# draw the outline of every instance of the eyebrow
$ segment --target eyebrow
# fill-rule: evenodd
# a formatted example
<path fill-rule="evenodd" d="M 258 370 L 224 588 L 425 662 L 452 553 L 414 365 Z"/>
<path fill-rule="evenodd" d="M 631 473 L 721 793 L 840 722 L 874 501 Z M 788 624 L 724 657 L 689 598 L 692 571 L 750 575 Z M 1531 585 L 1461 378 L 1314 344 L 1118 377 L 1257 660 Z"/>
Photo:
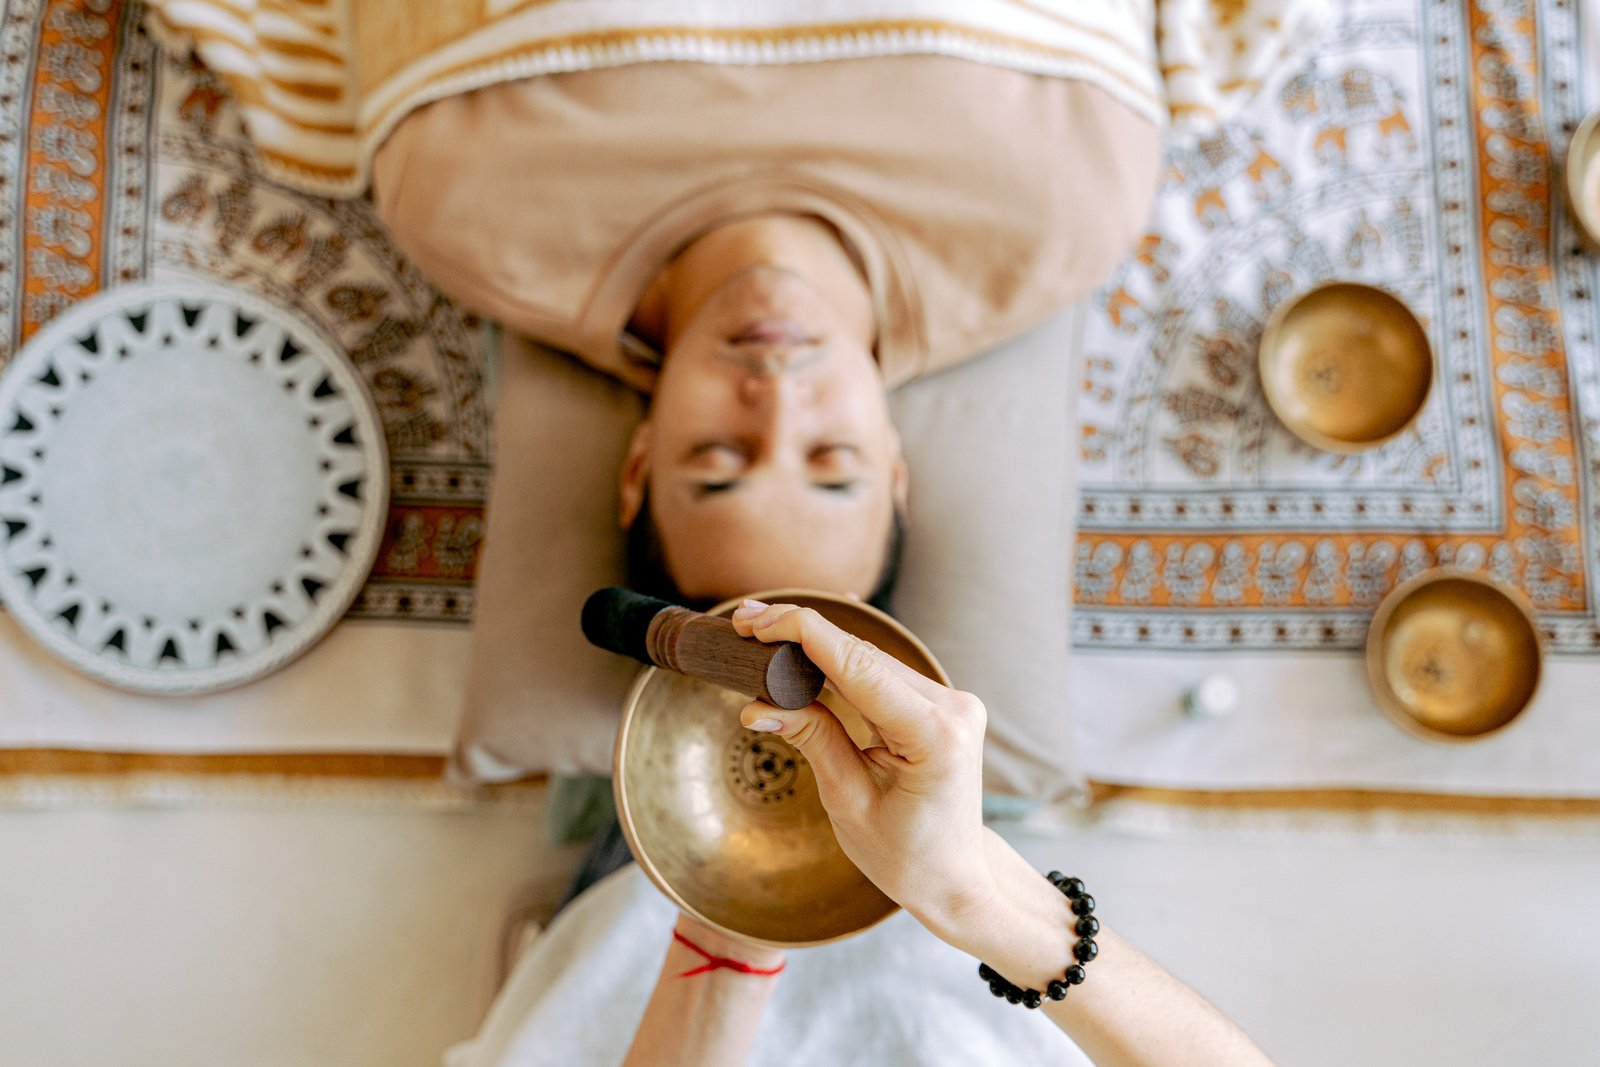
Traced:
<path fill-rule="evenodd" d="M 863 458 L 864 454 L 861 448 L 854 444 L 843 442 L 825 442 L 812 449 L 813 453 L 822 450 L 846 452 L 858 458 Z"/>
<path fill-rule="evenodd" d="M 692 446 L 682 457 L 682 462 L 690 461 L 716 449 L 725 448 L 737 450 L 737 445 L 725 439 L 715 439 L 713 440 L 703 441 Z"/>

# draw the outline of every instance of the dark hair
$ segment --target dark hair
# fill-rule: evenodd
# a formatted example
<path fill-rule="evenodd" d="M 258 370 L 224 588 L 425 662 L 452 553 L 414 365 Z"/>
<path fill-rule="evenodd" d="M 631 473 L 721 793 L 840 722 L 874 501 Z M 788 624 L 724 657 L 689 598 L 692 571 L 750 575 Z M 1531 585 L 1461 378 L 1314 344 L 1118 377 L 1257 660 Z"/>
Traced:
<path fill-rule="evenodd" d="M 626 532 L 626 567 L 628 584 L 637 592 L 700 610 L 712 607 L 717 601 L 713 599 L 690 599 L 683 594 L 667 569 L 663 545 L 646 490 L 638 514 Z M 904 518 L 900 509 L 895 507 L 883 563 L 867 602 L 878 609 L 889 612 L 891 596 L 900 572 L 905 530 Z"/>

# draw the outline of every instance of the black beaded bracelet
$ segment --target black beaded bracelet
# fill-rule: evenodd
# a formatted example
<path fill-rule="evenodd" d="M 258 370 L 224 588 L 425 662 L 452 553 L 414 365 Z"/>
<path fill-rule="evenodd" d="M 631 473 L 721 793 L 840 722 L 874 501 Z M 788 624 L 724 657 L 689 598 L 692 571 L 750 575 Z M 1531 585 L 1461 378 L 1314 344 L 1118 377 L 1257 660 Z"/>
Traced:
<path fill-rule="evenodd" d="M 1077 918 L 1073 928 L 1079 939 L 1073 945 L 1074 964 L 1068 966 L 1063 977 L 1049 983 L 1045 992 L 1017 987 L 984 962 L 979 964 L 979 977 L 988 982 L 992 994 L 1030 1009 L 1038 1009 L 1046 997 L 1054 1002 L 1064 999 L 1070 987 L 1082 983 L 1086 977 L 1085 965 L 1097 957 L 1098 947 L 1093 937 L 1100 929 L 1098 920 L 1094 917 L 1095 901 L 1086 891 L 1083 883 L 1079 878 L 1063 876 L 1059 871 L 1052 871 L 1045 877 L 1069 899 L 1073 913 Z"/>

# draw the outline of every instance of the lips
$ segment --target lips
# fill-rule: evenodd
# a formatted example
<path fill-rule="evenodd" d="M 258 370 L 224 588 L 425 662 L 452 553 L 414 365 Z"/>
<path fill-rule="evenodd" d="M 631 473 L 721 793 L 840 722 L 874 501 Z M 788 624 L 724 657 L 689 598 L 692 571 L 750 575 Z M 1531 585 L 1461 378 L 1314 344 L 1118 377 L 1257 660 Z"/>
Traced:
<path fill-rule="evenodd" d="M 816 340 L 806 328 L 796 321 L 787 319 L 766 319 L 750 323 L 728 338 L 729 343 L 738 346 L 804 345 L 812 343 Z"/>

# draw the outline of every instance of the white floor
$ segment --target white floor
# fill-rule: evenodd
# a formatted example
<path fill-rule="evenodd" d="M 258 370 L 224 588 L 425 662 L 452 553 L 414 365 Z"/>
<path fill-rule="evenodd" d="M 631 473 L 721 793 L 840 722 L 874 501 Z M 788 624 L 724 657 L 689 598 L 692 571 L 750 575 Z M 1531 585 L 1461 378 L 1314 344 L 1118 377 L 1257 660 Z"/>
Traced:
<path fill-rule="evenodd" d="M 498 982 L 498 941 L 506 915 L 529 900 L 554 902 L 576 857 L 545 849 L 541 808 L 499 806 L 461 813 L 359 812 L 316 807 L 294 810 L 160 810 L 7 813 L 0 820 L 0 1063 L 35 1067 L 433 1067 L 445 1047 L 475 1030 Z"/>
<path fill-rule="evenodd" d="M 1018 839 L 1036 865 L 1083 872 L 1101 916 L 1238 1020 L 1284 1067 L 1594 1067 L 1600 1063 L 1600 843 L 1535 844 L 1413 838 L 1380 845 L 1348 838 L 1154 840 L 1098 833 Z"/>
<path fill-rule="evenodd" d="M 432 1067 L 446 1046 L 475 1029 L 495 986 L 499 935 L 507 914 L 525 904 L 553 901 L 576 856 L 545 849 L 538 805 L 492 806 L 461 813 L 355 809 L 313 803 L 290 809 L 122 809 L 0 814 L 0 1062 L 37 1067 Z M 1036 864 L 1077 872 L 1089 882 L 1103 916 L 1242 1022 L 1286 1067 L 1594 1066 L 1600 1059 L 1600 842 L 1498 844 L 1418 838 L 1381 846 L 1346 838 L 1154 840 L 1097 830 L 1021 839 Z"/>

